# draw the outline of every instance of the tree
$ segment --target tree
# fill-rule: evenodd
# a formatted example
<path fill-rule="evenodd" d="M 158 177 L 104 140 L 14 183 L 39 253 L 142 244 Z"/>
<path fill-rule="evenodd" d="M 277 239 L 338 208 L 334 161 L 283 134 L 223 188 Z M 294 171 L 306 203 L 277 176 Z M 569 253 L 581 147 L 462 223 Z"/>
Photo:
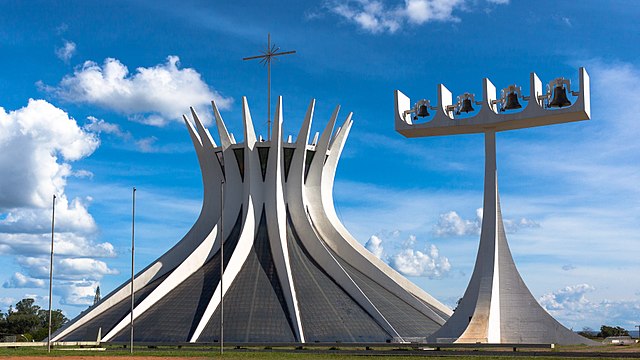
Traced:
<path fill-rule="evenodd" d="M 16 305 L 15 310 L 9 313 L 7 319 L 9 332 L 15 334 L 26 334 L 36 330 L 39 324 L 38 313 L 40 307 L 34 304 L 35 300 L 28 298 L 19 301 Z"/>
<path fill-rule="evenodd" d="M 30 315 L 37 315 L 37 314 L 40 309 L 40 307 L 34 304 L 36 300 L 29 298 L 28 298 L 20 300 L 16 305 L 15 310 L 16 313 L 18 313 Z"/>
<path fill-rule="evenodd" d="M 5 314 L 0 310 L 0 338 L 8 332 L 6 318 L 7 315 Z"/>
<path fill-rule="evenodd" d="M 48 326 L 49 314 L 48 310 L 39 310 L 38 314 L 39 324 L 39 328 L 32 333 L 34 341 L 40 341 L 45 339 L 48 335 Z M 61 310 L 52 310 L 51 324 L 52 328 L 52 333 L 64 325 L 68 320 Z"/>
<path fill-rule="evenodd" d="M 34 299 L 27 298 L 20 301 L 15 305 L 15 311 L 11 306 L 7 314 L 0 312 L 0 334 L 11 335 L 24 335 L 23 339 L 40 341 L 48 337 L 49 312 L 34 304 Z M 52 331 L 55 331 L 65 324 L 68 320 L 61 310 L 52 310 Z"/>
<path fill-rule="evenodd" d="M 592 328 L 588 327 L 583 327 L 582 331 L 579 331 L 578 334 L 584 337 L 589 338 L 593 338 L 598 334 Z"/>
<path fill-rule="evenodd" d="M 629 334 L 627 330 L 618 326 L 614 327 L 606 326 L 607 325 L 602 325 L 599 333 L 598 336 L 604 338 L 612 336 L 628 336 Z"/>

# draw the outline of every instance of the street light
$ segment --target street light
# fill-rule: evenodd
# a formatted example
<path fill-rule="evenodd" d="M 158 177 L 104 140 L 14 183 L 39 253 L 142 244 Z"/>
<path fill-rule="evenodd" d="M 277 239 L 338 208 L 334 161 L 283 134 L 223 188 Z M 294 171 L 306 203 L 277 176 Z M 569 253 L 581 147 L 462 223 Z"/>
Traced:
<path fill-rule="evenodd" d="M 131 247 L 131 301 L 130 324 L 130 353 L 133 353 L 134 335 L 134 312 L 135 301 L 134 278 L 134 267 L 135 237 L 135 203 L 136 187 L 133 187 L 132 192 L 132 224 Z"/>
<path fill-rule="evenodd" d="M 225 182 L 222 178 L 220 186 L 220 242 L 220 255 L 221 259 L 220 266 L 220 311 L 220 354 L 223 355 L 224 337 L 224 301 L 223 297 L 224 291 L 223 283 L 224 267 L 224 228 L 223 230 L 224 222 L 224 186 Z"/>
<path fill-rule="evenodd" d="M 47 349 L 50 354 L 51 348 L 51 342 L 52 320 L 52 281 L 53 267 L 54 245 L 54 238 L 55 216 L 55 212 L 56 196 L 54 193 L 52 201 L 52 212 L 51 235 L 50 261 L 49 292 L 49 311 L 48 328 Z"/>

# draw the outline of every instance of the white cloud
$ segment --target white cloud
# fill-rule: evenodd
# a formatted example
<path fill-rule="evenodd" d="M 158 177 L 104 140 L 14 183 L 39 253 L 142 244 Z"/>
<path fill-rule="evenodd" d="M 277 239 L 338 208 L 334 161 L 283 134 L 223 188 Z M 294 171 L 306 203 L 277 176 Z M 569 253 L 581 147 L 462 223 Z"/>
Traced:
<path fill-rule="evenodd" d="M 413 24 L 421 24 L 432 21 L 459 21 L 459 18 L 452 15 L 454 9 L 464 4 L 464 0 L 405 0 L 405 6 L 404 11 L 409 22 Z"/>
<path fill-rule="evenodd" d="M 577 285 L 567 286 L 552 293 L 543 295 L 539 300 L 542 306 L 548 310 L 566 310 L 580 312 L 593 305 L 586 299 L 585 294 L 596 290 L 593 286 L 586 284 L 579 284 Z"/>
<path fill-rule="evenodd" d="M 118 137 L 126 140 L 132 137 L 131 133 L 122 130 L 118 124 L 110 123 L 102 119 L 99 119 L 93 116 L 88 116 L 87 118 L 88 122 L 83 127 L 84 130 L 94 133 L 100 134 L 102 133 L 114 135 Z"/>
<path fill-rule="evenodd" d="M 223 96 L 208 86 L 197 71 L 191 68 L 179 68 L 179 57 L 169 56 L 166 63 L 147 68 L 140 67 L 131 75 L 128 68 L 117 59 L 107 58 L 102 65 L 87 60 L 82 66 L 75 69 L 73 75 L 66 75 L 56 87 L 40 85 L 43 89 L 68 102 L 96 105 L 128 116 L 132 120 L 156 126 L 162 126 L 171 121 L 182 122 L 181 116 L 192 106 L 203 115 L 203 120 L 207 123 L 211 121 L 208 109 L 213 99 L 222 110 L 230 107 L 232 99 Z"/>
<path fill-rule="evenodd" d="M 365 245 L 365 248 L 375 255 L 378 258 L 382 258 L 384 250 L 382 245 L 382 241 L 378 236 L 374 235 L 372 235 Z"/>
<path fill-rule="evenodd" d="M 397 10 L 390 11 L 389 9 L 385 8 L 382 2 L 373 0 L 364 0 L 366 1 L 346 2 L 335 2 L 328 5 L 332 12 L 346 19 L 355 23 L 363 29 L 373 33 L 388 31 L 392 33 L 398 30 L 401 25 L 401 16 L 396 14 Z"/>
<path fill-rule="evenodd" d="M 503 224 L 507 233 L 515 233 L 521 229 L 530 228 L 539 228 L 540 224 L 533 220 L 525 218 L 520 218 L 519 220 L 507 219 L 503 219 Z"/>
<path fill-rule="evenodd" d="M 70 175 L 71 176 L 79 178 L 93 178 L 94 174 L 90 171 L 86 170 L 75 170 L 77 171 L 73 171 Z M 90 201 L 91 201 L 91 198 L 90 197 L 86 198 Z"/>
<path fill-rule="evenodd" d="M 325 7 L 335 14 L 349 21 L 354 23 L 367 32 L 376 33 L 388 32 L 394 33 L 407 24 L 411 25 L 421 25 L 425 23 L 436 21 L 445 22 L 459 22 L 459 18 L 453 14 L 456 9 L 465 9 L 470 1 L 462 0 L 406 0 L 402 3 L 388 4 L 379 0 L 359 0 L 337 1 L 333 0 L 325 3 Z M 489 3 L 501 5 L 509 4 L 509 0 L 488 0 Z"/>
<path fill-rule="evenodd" d="M 605 299 L 599 302 L 595 302 L 588 299 L 587 294 L 594 292 L 596 289 L 592 285 L 586 284 L 579 284 L 565 287 L 556 291 L 541 296 L 538 300 L 541 305 L 553 316 L 563 323 L 573 327 L 583 326 L 586 324 L 597 329 L 600 325 L 621 326 L 631 330 L 636 324 L 636 319 L 637 315 L 640 311 L 640 300 L 627 300 L 623 299 L 615 300 L 611 300 Z"/>
<path fill-rule="evenodd" d="M 88 156 L 99 146 L 99 140 L 95 135 L 82 130 L 68 114 L 45 101 L 30 99 L 26 107 L 8 113 L 0 106 L 0 166 L 3 170 L 3 175 L 0 179 L 0 211 L 12 208 L 25 207 L 50 207 L 52 194 L 61 194 L 66 184 L 66 178 L 72 172 L 69 162 L 78 160 Z M 59 161 L 59 155 L 63 161 Z"/>
<path fill-rule="evenodd" d="M 57 265 L 57 270 L 64 274 L 64 279 L 84 279 L 99 280 L 105 275 L 114 275 L 118 274 L 118 271 L 109 268 L 105 262 L 99 260 L 88 258 L 66 258 L 60 260 Z"/>
<path fill-rule="evenodd" d="M 74 280 L 86 279 L 93 280 L 100 280 L 106 275 L 114 275 L 119 273 L 116 270 L 110 269 L 105 262 L 91 258 L 85 257 L 65 257 L 56 255 L 54 258 L 54 275 L 55 279 Z M 18 256 L 17 259 L 18 264 L 29 271 L 29 276 L 34 278 L 45 279 L 49 277 L 49 258 L 28 256 Z M 99 258 L 100 254 L 93 254 L 95 256 Z"/>
<path fill-rule="evenodd" d="M 433 234 L 439 237 L 458 236 L 479 235 L 481 231 L 483 212 L 483 208 L 478 208 L 476 211 L 476 218 L 472 220 L 463 219 L 456 211 L 450 211 L 439 215 L 438 223 L 433 226 Z M 533 220 L 522 217 L 518 220 L 508 219 L 503 219 L 504 228 L 507 233 L 514 233 L 523 228 L 536 228 L 541 227 L 539 223 Z"/>
<path fill-rule="evenodd" d="M 110 242 L 96 243 L 86 236 L 79 233 L 67 232 L 60 233 L 55 232 L 55 253 L 64 256 L 83 256 L 106 257 L 114 257 L 116 254 L 113 246 Z M 0 233 L 0 244 L 5 246 L 0 248 L 0 255 L 5 254 L 37 255 L 41 256 L 49 254 L 50 248 L 51 235 L 49 228 L 49 233 L 35 234 L 18 233 L 12 234 L 4 233 Z"/>
<path fill-rule="evenodd" d="M 54 279 L 77 279 L 84 270 L 84 278 L 98 279 L 115 273 L 103 262 L 91 258 L 116 256 L 114 246 L 108 242 L 98 243 L 93 240 L 97 234 L 97 226 L 88 209 L 92 197 L 69 199 L 65 193 L 68 178 L 72 176 L 86 176 L 91 173 L 82 170 L 74 172 L 70 163 L 90 156 L 100 144 L 97 135 L 78 126 L 77 122 L 62 110 L 43 100 L 29 100 L 27 107 L 8 112 L 0 107 L 0 166 L 3 170 L 0 184 L 0 255 L 18 255 L 15 260 L 23 271 L 12 274 L 6 273 L 3 286 L 7 288 L 21 288 L 42 287 L 49 275 L 49 260 L 51 233 L 52 197 L 56 193 L 56 218 Z"/>
<path fill-rule="evenodd" d="M 172 153 L 188 151 L 192 150 L 192 148 L 184 149 L 174 144 L 157 145 L 158 138 L 154 136 L 136 139 L 129 131 L 122 130 L 120 126 L 92 116 L 87 117 L 88 122 L 83 127 L 84 130 L 98 134 L 107 134 L 112 135 L 129 145 L 133 144 L 136 150 L 145 153 Z M 83 176 L 82 172 L 78 173 L 74 171 L 73 176 Z"/>
<path fill-rule="evenodd" d="M 38 234 L 50 230 L 52 213 L 51 204 L 46 204 L 48 205 L 41 208 L 17 207 L 6 210 L 4 219 L 0 221 L 0 234 L 5 233 L 12 234 L 16 233 L 27 234 Z M 93 218 L 89 213 L 87 208 L 87 204 L 78 198 L 74 198 L 70 203 L 63 193 L 56 198 L 56 230 L 61 233 L 72 232 L 86 235 L 96 231 L 97 227 Z"/>
<path fill-rule="evenodd" d="M 55 50 L 56 56 L 62 60 L 66 63 L 68 63 L 71 58 L 72 58 L 76 51 L 76 44 L 73 42 L 69 41 L 65 41 L 63 46 Z"/>
<path fill-rule="evenodd" d="M 137 148 L 144 152 L 148 153 L 157 152 L 155 147 L 154 146 L 157 140 L 157 138 L 152 136 L 153 137 L 149 137 L 137 140 L 136 143 Z"/>
<path fill-rule="evenodd" d="M 11 297 L 0 297 L 0 310 L 5 309 L 12 305 L 16 303 L 16 299 L 15 299 Z"/>
<path fill-rule="evenodd" d="M 409 248 L 403 250 L 393 255 L 389 259 L 389 265 L 402 274 L 408 276 L 414 276 L 427 277 L 432 279 L 436 278 L 440 278 L 447 274 L 451 269 L 451 265 L 446 257 L 440 256 L 439 251 L 436 246 L 432 244 L 428 252 L 419 251 Z"/>
<path fill-rule="evenodd" d="M 61 297 L 61 304 L 66 305 L 86 307 L 92 305 L 94 299 L 96 287 L 100 285 L 99 281 L 83 280 L 77 280 L 75 281 L 65 281 L 56 283 L 54 289 L 54 294 Z"/>
<path fill-rule="evenodd" d="M 482 216 L 481 213 L 482 209 L 477 209 L 478 214 L 475 220 L 466 220 L 460 217 L 456 211 L 450 211 L 440 215 L 438 222 L 433 228 L 434 234 L 439 237 L 454 236 L 476 235 L 480 233 Z"/>
<path fill-rule="evenodd" d="M 450 271 L 451 265 L 447 257 L 441 256 L 438 249 L 434 244 L 430 245 L 428 251 L 413 250 L 417 243 L 416 237 L 412 234 L 402 244 L 400 249 L 394 251 L 392 255 L 386 256 L 383 245 L 382 234 L 371 236 L 364 246 L 377 257 L 388 263 L 393 268 L 405 276 L 424 277 L 434 279 L 443 277 Z M 390 234 L 385 234 L 385 237 L 390 237 L 397 241 L 400 231 L 395 231 Z"/>
<path fill-rule="evenodd" d="M 12 277 L 3 284 L 3 288 L 41 288 L 45 286 L 45 281 L 41 279 L 38 279 L 26 276 L 18 272 L 15 272 Z"/>

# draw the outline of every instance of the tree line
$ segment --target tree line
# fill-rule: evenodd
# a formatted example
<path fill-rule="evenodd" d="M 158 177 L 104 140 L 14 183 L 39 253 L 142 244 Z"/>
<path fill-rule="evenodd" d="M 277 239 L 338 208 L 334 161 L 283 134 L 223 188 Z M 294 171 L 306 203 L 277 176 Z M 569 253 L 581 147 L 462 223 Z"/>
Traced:
<path fill-rule="evenodd" d="M 0 310 L 0 339 L 9 336 L 16 336 L 16 341 L 41 341 L 47 338 L 48 334 L 49 315 L 49 311 L 41 308 L 34 304 L 35 300 L 30 298 L 19 300 L 15 307 L 11 306 L 6 314 Z M 52 311 L 52 332 L 63 326 L 68 320 L 61 310 L 57 309 Z"/>
<path fill-rule="evenodd" d="M 596 331 L 588 327 L 583 328 L 583 330 L 577 333 L 585 337 L 592 338 L 605 338 L 613 336 L 629 336 L 629 331 L 619 326 L 612 326 L 602 325 L 599 332 Z"/>

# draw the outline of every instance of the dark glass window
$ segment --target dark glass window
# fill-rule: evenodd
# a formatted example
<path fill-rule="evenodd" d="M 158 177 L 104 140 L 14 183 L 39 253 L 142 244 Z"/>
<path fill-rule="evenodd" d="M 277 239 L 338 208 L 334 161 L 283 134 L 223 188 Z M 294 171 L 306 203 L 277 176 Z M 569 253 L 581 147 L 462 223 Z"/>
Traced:
<path fill-rule="evenodd" d="M 267 164 L 269 152 L 269 147 L 257 147 L 261 167 L 263 182 L 265 179 L 267 167 Z"/>
<path fill-rule="evenodd" d="M 236 158 L 242 181 L 244 181 L 244 148 L 237 148 L 233 150 Z"/>
<path fill-rule="evenodd" d="M 288 176 L 290 169 L 295 150 L 295 148 L 284 148 L 284 163 L 285 177 L 285 181 L 289 180 L 288 179 Z"/>

